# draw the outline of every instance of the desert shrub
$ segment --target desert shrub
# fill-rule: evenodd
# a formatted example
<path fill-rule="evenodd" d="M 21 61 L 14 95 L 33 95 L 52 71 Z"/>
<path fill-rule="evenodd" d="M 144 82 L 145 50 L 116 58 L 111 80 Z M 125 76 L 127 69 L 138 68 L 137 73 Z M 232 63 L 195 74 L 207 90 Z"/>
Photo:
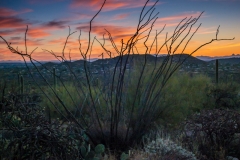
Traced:
<path fill-rule="evenodd" d="M 64 108 L 63 107 L 59 101 L 57 97 L 58 96 L 60 99 L 64 100 L 64 103 L 69 110 L 73 113 L 77 114 L 78 109 L 80 106 L 80 104 L 84 102 L 84 97 L 79 96 L 78 90 L 75 85 L 71 82 L 67 82 L 69 83 L 65 83 L 65 87 L 64 87 L 61 85 L 57 85 L 54 91 L 53 91 L 47 86 L 43 87 L 44 93 L 45 91 L 48 96 L 49 97 L 43 96 L 42 97 L 42 101 L 39 105 L 46 108 L 46 114 L 52 118 L 54 118 L 52 119 L 58 118 L 62 119 L 63 118 L 60 112 L 64 112 Z M 54 94 L 57 94 L 57 96 L 56 95 Z"/>
<path fill-rule="evenodd" d="M 163 92 L 161 98 L 161 105 L 164 110 L 162 112 L 161 116 L 159 117 L 159 121 L 162 125 L 166 125 L 166 127 L 175 127 L 193 113 L 198 112 L 203 109 L 203 102 L 206 101 L 207 97 L 206 95 L 208 86 L 211 85 L 211 79 L 208 77 L 204 75 L 197 75 L 193 77 L 186 73 L 175 73 L 163 90 Z"/>
<path fill-rule="evenodd" d="M 149 157 L 158 157 L 157 159 L 165 160 L 172 159 L 191 160 L 195 160 L 197 159 L 194 153 L 191 152 L 186 149 L 179 143 L 177 143 L 171 140 L 170 137 L 165 136 L 165 137 L 160 134 L 156 134 L 154 139 L 152 138 L 146 138 L 144 144 L 144 149 L 149 155 Z"/>
<path fill-rule="evenodd" d="M 38 105 L 38 101 L 34 100 L 33 96 L 29 95 L 22 95 L 8 94 L 10 95 L 5 95 L 1 104 L 1 158 L 6 159 L 75 159 L 81 156 L 78 149 L 81 144 L 84 140 L 82 136 L 82 131 L 73 124 L 61 124 L 59 120 L 55 120 L 50 123 L 45 117 L 44 109 Z"/>
<path fill-rule="evenodd" d="M 222 84 L 208 86 L 210 87 L 209 88 L 207 92 L 207 98 L 205 102 L 204 103 L 204 107 L 207 108 L 221 108 L 238 109 L 240 106 L 240 94 L 239 96 L 240 89 L 239 84 L 235 83 L 220 83 Z"/>
<path fill-rule="evenodd" d="M 240 131 L 240 114 L 236 111 L 224 109 L 213 109 L 211 110 L 204 110 L 191 116 L 186 122 L 184 131 L 186 140 L 185 142 L 188 147 L 192 150 L 194 149 L 194 145 L 197 146 L 197 149 L 202 156 L 208 159 L 224 159 L 228 156 L 239 157 L 240 151 L 238 146 L 240 145 L 240 139 L 239 135 Z"/>

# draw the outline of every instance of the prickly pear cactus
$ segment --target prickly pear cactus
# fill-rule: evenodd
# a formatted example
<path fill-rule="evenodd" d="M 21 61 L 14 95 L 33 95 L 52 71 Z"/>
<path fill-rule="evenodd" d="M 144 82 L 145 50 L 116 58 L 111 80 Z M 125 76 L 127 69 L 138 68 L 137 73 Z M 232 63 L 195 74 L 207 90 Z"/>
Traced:
<path fill-rule="evenodd" d="M 103 158 L 102 155 L 103 154 L 105 150 L 105 146 L 103 144 L 99 144 L 94 148 L 94 152 L 93 150 L 91 151 L 89 147 L 86 147 L 86 144 L 82 144 L 81 148 L 80 146 L 80 151 L 81 155 L 84 160 L 101 160 Z"/>
<path fill-rule="evenodd" d="M 120 160 L 127 160 L 129 157 L 129 155 L 123 152 L 120 157 Z"/>
<path fill-rule="evenodd" d="M 80 152 L 83 157 L 85 157 L 87 154 L 87 149 L 83 146 L 80 147 Z"/>
<path fill-rule="evenodd" d="M 105 146 L 102 144 L 98 144 L 95 148 L 95 152 L 96 154 L 100 154 L 104 152 L 105 150 Z"/>

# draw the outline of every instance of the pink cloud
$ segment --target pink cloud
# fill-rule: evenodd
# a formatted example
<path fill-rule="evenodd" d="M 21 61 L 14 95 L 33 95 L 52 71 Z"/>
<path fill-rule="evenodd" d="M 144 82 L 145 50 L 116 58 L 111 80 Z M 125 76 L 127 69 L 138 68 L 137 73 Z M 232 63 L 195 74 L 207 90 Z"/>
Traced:
<path fill-rule="evenodd" d="M 9 39 L 6 40 L 10 43 L 11 43 L 11 46 L 16 49 L 17 47 L 20 53 L 21 51 L 25 52 L 25 40 L 24 42 L 23 38 L 17 37 L 13 37 Z M 0 52 L 3 57 L 3 60 L 5 56 L 7 59 L 11 59 L 15 57 L 13 56 L 16 56 L 16 54 L 11 53 L 9 49 L 7 49 L 7 46 L 3 40 L 0 40 Z M 31 39 L 27 39 L 27 41 L 28 51 L 32 51 L 33 48 L 40 46 L 44 43 L 41 42 L 44 40 L 40 39 L 32 40 Z"/>
<path fill-rule="evenodd" d="M 176 15 L 166 17 L 158 18 L 156 22 L 156 26 L 158 27 L 162 27 L 165 23 L 167 27 L 173 26 L 177 26 L 181 20 L 185 19 L 183 18 L 187 18 L 187 19 L 191 17 L 194 18 L 198 17 L 199 16 L 201 12 L 191 12 L 187 13 L 183 13 Z M 202 17 L 204 16 L 206 15 L 202 15 Z"/>
<path fill-rule="evenodd" d="M 44 28 L 38 27 L 33 27 L 29 26 L 28 29 L 27 36 L 34 38 L 39 38 L 46 37 L 51 35 L 50 33 L 45 31 Z M 14 29 L 8 30 L 0 31 L 0 35 L 3 36 L 12 36 L 19 35 L 19 34 L 23 36 L 24 36 L 26 29 L 26 24 L 25 26 L 21 26 L 23 27 L 18 29 Z"/>
<path fill-rule="evenodd" d="M 42 45 L 41 41 L 43 40 L 35 40 L 27 39 L 27 46 L 32 46 L 36 47 Z M 11 44 L 15 45 L 25 45 L 25 41 L 24 40 L 22 41 L 16 41 Z"/>
<path fill-rule="evenodd" d="M 114 16 L 113 20 L 119 20 L 127 18 L 129 15 L 130 14 L 125 13 L 127 14 L 119 14 Z"/>
<path fill-rule="evenodd" d="M 5 28 L 9 28 L 7 29 L 12 28 L 19 28 L 26 27 L 27 23 L 26 21 L 20 18 L 16 17 L 1 17 L 0 15 L 0 29 Z"/>
<path fill-rule="evenodd" d="M 178 21 L 183 19 L 187 17 L 189 18 L 192 17 L 198 17 L 199 16 L 201 12 L 193 12 L 189 13 L 184 13 L 176 15 L 166 17 L 160 18 L 159 17 L 158 21 L 167 21 L 165 22 L 170 21 Z"/>
<path fill-rule="evenodd" d="M 25 20 L 16 16 L 17 15 L 33 11 L 30 9 L 25 9 L 20 11 L 16 11 L 8 8 L 5 8 L 1 7 L 0 10 L 0 29 L 17 29 L 22 28 L 27 26 L 25 25 L 28 25 L 32 23 L 28 22 Z"/>
<path fill-rule="evenodd" d="M 28 35 L 31 37 L 36 38 L 46 37 L 52 35 L 50 33 L 46 32 L 41 28 L 32 28 L 31 30 L 31 27 L 28 31 Z"/>
<path fill-rule="evenodd" d="M 65 44 L 63 43 L 67 40 L 63 38 L 61 38 L 59 39 L 51 40 L 47 43 L 52 44 Z"/>
<path fill-rule="evenodd" d="M 111 36 L 117 41 L 120 41 L 123 37 L 123 39 L 130 38 L 136 31 L 137 30 L 133 27 L 127 26 L 119 26 L 108 24 L 102 24 L 98 23 L 100 24 L 94 24 L 94 26 L 92 26 L 92 33 L 94 33 L 102 37 L 104 33 L 106 38 L 108 37 L 107 34 L 106 29 L 110 34 L 111 32 Z M 85 24 L 78 27 L 77 26 L 77 30 L 81 30 L 87 32 L 89 31 L 89 25 L 87 24 Z"/>
<path fill-rule="evenodd" d="M 50 21 L 41 25 L 35 26 L 32 24 L 27 23 L 24 19 L 19 18 L 15 17 L 0 17 L 0 35 L 5 36 L 9 36 L 18 34 L 22 34 L 23 35 L 25 33 L 27 25 L 28 25 L 28 36 L 36 38 L 45 37 L 52 35 L 49 33 L 53 30 L 61 29 L 67 27 L 67 22 L 69 21 Z"/>

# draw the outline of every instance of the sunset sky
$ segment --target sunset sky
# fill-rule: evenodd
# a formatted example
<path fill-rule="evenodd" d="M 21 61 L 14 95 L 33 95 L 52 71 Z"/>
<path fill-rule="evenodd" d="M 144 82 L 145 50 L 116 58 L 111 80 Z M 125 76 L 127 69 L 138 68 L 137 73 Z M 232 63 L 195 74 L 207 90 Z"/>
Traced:
<path fill-rule="evenodd" d="M 79 52 L 79 45 L 78 38 L 81 29 L 81 35 L 82 51 L 85 52 L 88 42 L 89 21 L 99 9 L 104 0 L 0 0 L 0 35 L 13 45 L 14 48 L 18 47 L 18 50 L 25 52 L 24 41 L 24 36 L 27 24 L 28 25 L 27 44 L 29 54 L 35 47 L 39 47 L 33 54 L 34 58 L 45 61 L 54 60 L 54 57 L 44 50 L 45 49 L 53 52 L 60 56 L 69 31 L 68 25 L 72 31 L 78 31 L 70 37 L 65 50 L 65 54 L 71 54 L 71 58 L 74 60 L 82 58 Z M 231 38 L 235 37 L 235 40 L 229 41 L 214 42 L 197 51 L 193 56 L 228 56 L 234 54 L 240 54 L 240 0 L 160 0 L 156 5 L 155 13 L 159 12 L 158 19 L 155 23 L 148 45 L 150 45 L 157 30 L 160 31 L 166 23 L 165 30 L 159 35 L 157 40 L 159 45 L 164 42 L 167 31 L 170 36 L 177 25 L 183 18 L 198 17 L 201 12 L 205 11 L 193 29 L 192 33 L 196 27 L 202 22 L 202 25 L 186 49 L 184 53 L 190 53 L 196 48 L 202 44 L 215 38 L 217 29 L 220 24 L 220 29 L 218 38 Z M 107 0 L 103 9 L 93 22 L 92 40 L 94 36 L 101 42 L 103 42 L 103 34 L 105 33 L 106 42 L 105 46 L 114 53 L 113 47 L 109 43 L 105 29 L 110 32 L 118 48 L 121 48 L 121 38 L 125 43 L 135 32 L 141 9 L 147 0 Z M 6 45 L 2 39 L 0 39 L 0 61 L 5 60 L 20 60 L 21 57 L 8 51 Z M 104 53 L 104 57 L 108 56 L 96 40 L 91 53 L 91 58 L 98 58 L 100 54 Z M 143 45 L 139 44 L 138 47 L 139 54 L 144 53 L 145 50 Z M 161 54 L 167 53 L 166 48 L 162 48 Z M 148 5 L 148 9 L 155 1 L 151 0 Z"/>

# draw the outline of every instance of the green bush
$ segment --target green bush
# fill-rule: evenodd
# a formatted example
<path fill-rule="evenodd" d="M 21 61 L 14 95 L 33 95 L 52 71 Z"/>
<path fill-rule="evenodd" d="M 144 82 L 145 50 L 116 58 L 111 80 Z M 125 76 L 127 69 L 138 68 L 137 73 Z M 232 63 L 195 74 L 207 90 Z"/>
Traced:
<path fill-rule="evenodd" d="M 173 127 L 177 125 L 183 121 L 188 116 L 203 109 L 203 103 L 207 98 L 206 94 L 207 94 L 206 90 L 211 83 L 211 81 L 209 77 L 202 75 L 198 75 L 191 77 L 189 74 L 185 73 L 176 73 L 164 88 L 161 98 L 161 104 L 163 109 L 161 114 L 159 123 L 165 124 L 169 127 Z"/>
<path fill-rule="evenodd" d="M 56 86 L 56 90 L 51 90 L 51 88 L 47 86 L 45 87 L 43 87 L 43 89 L 47 96 L 42 96 L 42 101 L 40 105 L 45 108 L 46 108 L 46 112 L 49 117 L 50 114 L 51 118 L 59 118 L 63 119 L 62 115 L 65 111 L 65 110 L 58 98 L 60 98 L 64 104 L 73 114 L 77 114 L 78 112 L 78 110 L 84 102 L 84 96 L 80 96 L 79 94 L 79 90 L 72 82 L 68 82 L 63 85 L 65 86 L 60 85 Z"/>
<path fill-rule="evenodd" d="M 240 107 L 240 94 L 239 96 L 240 90 L 240 85 L 236 83 L 221 83 L 217 85 L 210 85 L 207 94 L 207 98 L 205 102 L 204 103 L 204 107 L 207 108 L 224 108 L 235 109 L 239 109 Z"/>

